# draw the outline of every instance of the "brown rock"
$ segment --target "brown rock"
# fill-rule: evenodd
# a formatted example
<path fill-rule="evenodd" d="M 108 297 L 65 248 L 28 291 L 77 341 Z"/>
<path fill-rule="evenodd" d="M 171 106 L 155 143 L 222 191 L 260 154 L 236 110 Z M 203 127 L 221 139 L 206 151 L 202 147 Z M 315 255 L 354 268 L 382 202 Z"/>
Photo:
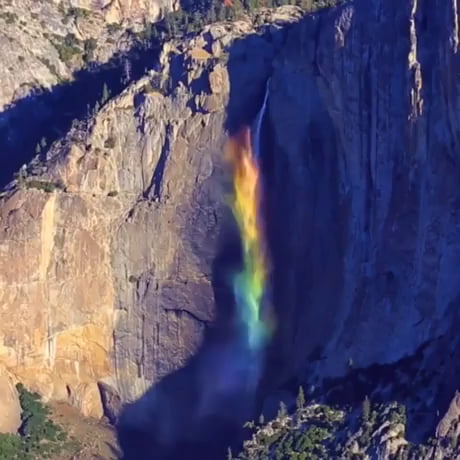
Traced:
<path fill-rule="evenodd" d="M 104 414 L 99 388 L 96 383 L 90 383 L 88 384 L 80 384 L 75 387 L 69 386 L 68 390 L 69 392 L 69 402 L 83 414 L 81 415 L 100 419 Z"/>
<path fill-rule="evenodd" d="M 4 366 L 0 364 L 0 433 L 15 433 L 18 429 L 21 423 L 21 409 L 18 396 L 18 393 L 14 385 L 12 376 L 7 371 Z"/>

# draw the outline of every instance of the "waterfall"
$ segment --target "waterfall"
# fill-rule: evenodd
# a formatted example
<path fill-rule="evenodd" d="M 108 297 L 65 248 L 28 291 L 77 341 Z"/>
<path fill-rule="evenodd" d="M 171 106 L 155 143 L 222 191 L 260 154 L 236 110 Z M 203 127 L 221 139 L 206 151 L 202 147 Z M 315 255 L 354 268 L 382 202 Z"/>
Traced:
<path fill-rule="evenodd" d="M 257 160 L 260 158 L 260 143 L 261 145 L 260 137 L 260 133 L 265 112 L 269 94 L 269 88 L 270 78 L 266 81 L 266 86 L 264 98 L 262 106 L 257 115 L 254 122 L 254 126 L 252 132 L 252 143 L 254 155 Z"/>

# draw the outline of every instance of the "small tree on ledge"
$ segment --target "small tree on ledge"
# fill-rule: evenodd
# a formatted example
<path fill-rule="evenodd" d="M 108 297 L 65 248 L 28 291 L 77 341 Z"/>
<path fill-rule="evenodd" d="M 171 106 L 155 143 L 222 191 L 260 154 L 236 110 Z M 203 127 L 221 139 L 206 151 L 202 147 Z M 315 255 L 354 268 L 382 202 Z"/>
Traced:
<path fill-rule="evenodd" d="M 296 401 L 296 405 L 297 411 L 300 411 L 305 405 L 305 397 L 304 393 L 303 388 L 302 386 L 299 386 L 299 389 Z"/>

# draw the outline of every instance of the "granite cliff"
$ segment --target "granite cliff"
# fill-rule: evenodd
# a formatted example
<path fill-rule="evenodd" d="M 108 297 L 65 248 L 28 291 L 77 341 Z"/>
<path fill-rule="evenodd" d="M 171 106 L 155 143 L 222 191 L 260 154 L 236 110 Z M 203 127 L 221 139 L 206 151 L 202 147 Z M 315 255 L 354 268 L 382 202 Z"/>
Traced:
<path fill-rule="evenodd" d="M 244 83 L 250 95 L 261 96 L 276 44 L 269 43 L 270 33 L 256 37 L 253 23 L 249 20 L 207 27 L 202 34 L 184 43 L 167 43 L 159 59 L 159 68 L 128 87 L 117 97 L 105 103 L 95 116 L 75 124 L 65 137 L 29 163 L 5 189 L 0 207 L 2 216 L 1 261 L 2 307 L 6 317 L 1 330 L 0 360 L 23 382 L 30 385 L 46 398 L 72 401 L 87 415 L 102 415 L 97 383 L 106 390 L 110 384 L 125 402 L 140 395 L 154 382 L 183 365 L 200 343 L 203 333 L 215 316 L 211 274 L 223 200 L 221 157 L 224 137 L 225 108 L 229 92 L 229 78 L 226 66 L 228 49 L 237 39 L 251 35 L 250 43 L 240 41 L 239 67 L 249 60 L 255 64 Z M 257 22 L 281 23 L 273 29 L 279 30 L 282 24 L 300 18 L 300 9 L 262 13 Z"/>
<path fill-rule="evenodd" d="M 156 22 L 167 12 L 177 9 L 179 5 L 178 0 L 156 0 L 152 1 L 134 0 L 99 1 L 93 0 L 62 0 L 38 2 L 31 0 L 1 0 L 0 5 L 0 22 L 2 30 L 0 37 L 0 47 L 3 63 L 0 73 L 2 84 L 0 90 L 0 109 L 29 95 L 39 93 L 56 85 L 74 79 L 73 73 L 91 63 L 106 62 L 116 53 L 126 51 L 132 44 L 132 37 L 126 30 L 138 30 L 147 22 Z"/>
<path fill-rule="evenodd" d="M 198 36 L 165 44 L 154 69 L 109 100 L 90 118 L 76 124 L 45 153 L 33 159 L 5 189 L 0 202 L 0 306 L 4 320 L 0 329 L 0 360 L 12 374 L 50 399 L 69 400 L 86 414 L 100 416 L 103 410 L 99 395 L 119 402 L 133 400 L 155 383 L 165 380 L 171 388 L 187 374 L 174 370 L 195 366 L 188 361 L 219 322 L 225 322 L 225 292 L 218 268 L 226 257 L 228 217 L 225 205 L 226 171 L 221 162 L 223 142 L 241 125 L 252 123 L 261 105 L 268 77 L 269 96 L 260 131 L 265 179 L 269 185 L 267 219 L 273 262 L 273 296 L 278 318 L 277 335 L 268 356 L 260 400 L 280 387 L 293 394 L 300 381 L 308 386 L 308 397 L 355 403 L 367 394 L 378 400 L 396 399 L 407 405 L 408 436 L 417 441 L 434 433 L 458 387 L 459 228 L 458 158 L 458 0 L 357 1 L 307 16 L 294 6 L 262 12 L 238 22 L 209 25 Z M 141 446 L 151 441 L 150 423 L 156 414 L 147 397 L 129 407 L 127 426 Z M 192 411 L 171 421 L 172 430 L 193 422 Z"/>

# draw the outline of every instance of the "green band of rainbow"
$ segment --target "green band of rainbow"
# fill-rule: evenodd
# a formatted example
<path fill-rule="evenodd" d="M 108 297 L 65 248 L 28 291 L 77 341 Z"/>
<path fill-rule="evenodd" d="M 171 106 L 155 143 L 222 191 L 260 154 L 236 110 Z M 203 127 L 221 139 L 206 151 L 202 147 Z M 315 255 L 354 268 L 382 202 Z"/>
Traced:
<path fill-rule="evenodd" d="M 260 169 L 252 153 L 249 128 L 244 128 L 238 135 L 230 139 L 227 149 L 227 155 L 233 167 L 233 185 L 232 210 L 238 226 L 242 243 L 243 255 L 243 269 L 233 277 L 233 285 L 238 311 L 242 321 L 247 327 L 247 337 L 251 349 L 257 349 L 265 344 L 271 333 L 270 321 L 263 316 L 262 309 L 268 274 L 268 262 L 265 239 L 262 225 L 260 208 L 262 187 Z"/>

